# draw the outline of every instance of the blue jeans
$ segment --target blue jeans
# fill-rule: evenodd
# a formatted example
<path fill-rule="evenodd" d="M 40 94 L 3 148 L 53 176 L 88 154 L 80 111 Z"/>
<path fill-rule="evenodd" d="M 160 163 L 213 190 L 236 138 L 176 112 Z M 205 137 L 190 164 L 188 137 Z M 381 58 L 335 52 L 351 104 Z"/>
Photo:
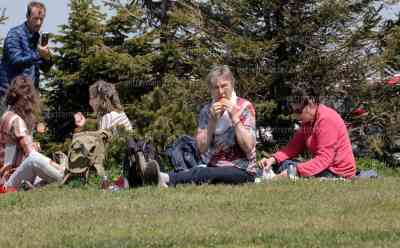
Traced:
<path fill-rule="evenodd" d="M 297 172 L 297 168 L 298 162 L 291 160 L 284 160 L 280 165 L 278 169 L 278 173 L 280 173 L 286 170 L 287 169 L 289 177 L 294 175 L 297 176 L 299 176 Z M 314 177 L 320 177 L 337 178 L 341 176 L 336 175 L 327 169 L 313 176 Z M 291 172 L 291 175 L 289 175 L 290 174 Z"/>

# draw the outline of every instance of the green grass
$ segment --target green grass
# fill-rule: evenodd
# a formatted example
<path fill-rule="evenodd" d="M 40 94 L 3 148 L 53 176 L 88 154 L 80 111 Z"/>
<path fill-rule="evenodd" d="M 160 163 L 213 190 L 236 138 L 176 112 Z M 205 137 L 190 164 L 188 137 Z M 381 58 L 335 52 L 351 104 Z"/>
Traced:
<path fill-rule="evenodd" d="M 185 186 L 167 189 L 148 187 L 118 192 L 104 192 L 91 187 L 76 188 L 51 186 L 29 192 L 0 195 L 0 247 L 172 247 L 400 247 L 400 177 L 388 176 L 373 180 L 362 180 L 349 182 L 309 180 L 285 181 L 239 186 Z"/>

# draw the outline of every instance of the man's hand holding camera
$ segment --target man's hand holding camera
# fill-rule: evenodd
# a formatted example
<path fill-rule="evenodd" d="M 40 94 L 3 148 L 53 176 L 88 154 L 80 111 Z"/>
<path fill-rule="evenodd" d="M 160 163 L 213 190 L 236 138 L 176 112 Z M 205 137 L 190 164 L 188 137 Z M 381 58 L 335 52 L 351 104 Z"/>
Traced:
<path fill-rule="evenodd" d="M 50 60 L 51 56 L 51 54 L 49 50 L 48 45 L 49 34 L 47 33 L 43 33 L 41 36 L 40 42 L 37 47 L 38 52 L 40 56 L 41 57 L 46 60 Z"/>
<path fill-rule="evenodd" d="M 49 45 L 44 46 L 38 45 L 37 49 L 40 56 L 42 58 L 46 60 L 50 60 L 51 56 L 48 46 Z"/>

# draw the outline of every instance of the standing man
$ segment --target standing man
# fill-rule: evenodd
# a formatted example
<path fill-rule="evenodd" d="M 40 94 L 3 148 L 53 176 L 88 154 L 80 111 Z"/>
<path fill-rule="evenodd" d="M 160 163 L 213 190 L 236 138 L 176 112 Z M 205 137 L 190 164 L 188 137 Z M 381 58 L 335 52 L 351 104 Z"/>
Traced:
<path fill-rule="evenodd" d="M 43 3 L 32 1 L 27 5 L 26 21 L 22 24 L 11 29 L 8 33 L 4 42 L 4 48 L 0 66 L 0 114 L 4 113 L 4 96 L 12 79 L 18 75 L 22 74 L 31 78 L 36 88 L 39 86 L 40 69 L 45 72 L 49 71 L 52 65 L 51 56 L 47 44 L 39 44 L 40 36 L 39 32 L 43 24 L 46 13 L 46 8 Z"/>

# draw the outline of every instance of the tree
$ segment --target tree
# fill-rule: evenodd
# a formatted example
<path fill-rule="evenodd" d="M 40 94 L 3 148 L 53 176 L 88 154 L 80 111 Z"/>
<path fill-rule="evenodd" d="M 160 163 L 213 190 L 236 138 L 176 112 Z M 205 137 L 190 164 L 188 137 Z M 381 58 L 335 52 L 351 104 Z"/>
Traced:
<path fill-rule="evenodd" d="M 5 22 L 8 18 L 5 14 L 6 10 L 5 8 L 0 8 L 1 15 L 0 16 L 0 25 L 4 24 Z M 4 38 L 0 37 L 0 52 L 2 55 L 2 48 L 3 50 L 2 42 L 3 44 L 3 39 Z"/>
<path fill-rule="evenodd" d="M 400 15 L 398 15 L 397 20 L 388 20 L 384 23 L 383 28 L 381 35 L 381 41 L 380 46 L 382 54 L 382 63 L 381 61 L 383 72 L 383 76 L 391 76 L 396 73 L 400 73 L 400 43 L 399 39 L 400 35 Z"/>
<path fill-rule="evenodd" d="M 68 111 L 87 110 L 87 86 L 98 79 L 103 79 L 117 84 L 126 110 L 135 127 L 135 135 L 147 137 L 161 148 L 172 141 L 178 136 L 185 133 L 193 134 L 196 126 L 196 117 L 200 107 L 210 99 L 204 79 L 213 64 L 228 64 L 233 70 L 238 81 L 237 86 L 238 95 L 253 100 L 257 111 L 257 124 L 279 126 L 288 121 L 284 106 L 292 85 L 302 82 L 320 88 L 323 94 L 328 96 L 342 91 L 351 96 L 361 91 L 370 72 L 374 70 L 374 57 L 370 51 L 376 46 L 377 34 L 375 27 L 379 21 L 379 8 L 375 6 L 373 0 L 356 1 L 278 0 L 266 0 L 172 1 L 168 0 L 154 1 L 131 1 L 109 0 L 104 3 L 111 10 L 106 17 L 91 0 L 71 0 L 71 10 L 69 23 L 62 27 L 62 35 L 56 38 L 60 45 L 56 62 L 57 68 L 53 73 L 51 89 L 48 99 L 50 108 L 56 111 L 63 109 Z"/>
<path fill-rule="evenodd" d="M 380 20 L 379 13 L 381 7 L 375 7 L 374 1 L 320 1 L 310 0 L 294 1 L 290 0 L 282 1 L 266 1 L 258 0 L 228 1 L 208 1 L 203 4 L 203 11 L 207 17 L 207 26 L 223 43 L 226 56 L 224 62 L 230 65 L 237 73 L 239 83 L 245 86 L 239 89 L 241 95 L 247 96 L 255 102 L 257 113 L 258 125 L 266 125 L 279 126 L 285 125 L 287 118 L 284 114 L 287 97 L 290 93 L 291 86 L 300 83 L 305 83 L 319 89 L 322 94 L 335 101 L 335 96 L 341 92 L 352 97 L 358 93 L 365 86 L 366 80 L 375 62 L 370 52 L 371 48 L 376 47 L 377 33 L 374 29 Z"/>
<path fill-rule="evenodd" d="M 180 3 L 176 6 L 172 4 L 168 6 L 168 19 L 151 13 L 156 10 L 136 1 L 106 1 L 105 3 L 115 14 L 106 18 L 100 14 L 99 9 L 92 1 L 76 1 L 72 0 L 70 5 L 71 9 L 69 24 L 62 27 L 62 35 L 55 38 L 62 45 L 57 51 L 59 55 L 56 61 L 57 68 L 54 72 L 52 80 L 51 89 L 48 93 L 48 103 L 54 112 L 65 110 L 69 113 L 79 110 L 88 110 L 87 103 L 87 86 L 100 78 L 116 84 L 120 92 L 121 97 L 126 106 L 125 110 L 131 118 L 135 127 L 136 135 L 150 137 L 161 147 L 175 138 L 174 134 L 193 132 L 195 124 L 193 109 L 197 110 L 195 102 L 203 101 L 200 96 L 187 104 L 192 89 L 198 88 L 198 77 L 192 77 L 192 68 L 194 63 L 181 52 L 193 44 L 190 29 L 196 25 L 195 16 L 187 15 L 188 9 L 195 6 L 189 1 Z M 56 130 L 62 126 L 53 121 L 53 126 Z M 164 102 L 173 103 L 173 106 L 168 106 Z M 193 56 L 189 50 L 188 55 Z M 85 101 L 82 108 L 82 100 Z"/>
<path fill-rule="evenodd" d="M 46 117 L 49 119 L 49 125 L 55 137 L 59 140 L 65 138 L 68 133 L 72 131 L 73 125 L 72 117 L 74 112 L 78 111 L 87 112 L 88 106 L 88 84 L 94 81 L 93 77 L 88 77 L 85 68 L 87 59 L 96 56 L 96 51 L 104 47 L 103 37 L 105 32 L 105 27 L 103 21 L 104 16 L 100 11 L 98 6 L 94 5 L 92 0 L 72 0 L 69 5 L 71 13 L 68 20 L 68 24 L 61 26 L 61 35 L 54 35 L 54 41 L 60 45 L 55 48 L 55 68 L 49 77 L 49 83 L 47 88 L 46 97 L 48 108 L 48 113 Z"/>

